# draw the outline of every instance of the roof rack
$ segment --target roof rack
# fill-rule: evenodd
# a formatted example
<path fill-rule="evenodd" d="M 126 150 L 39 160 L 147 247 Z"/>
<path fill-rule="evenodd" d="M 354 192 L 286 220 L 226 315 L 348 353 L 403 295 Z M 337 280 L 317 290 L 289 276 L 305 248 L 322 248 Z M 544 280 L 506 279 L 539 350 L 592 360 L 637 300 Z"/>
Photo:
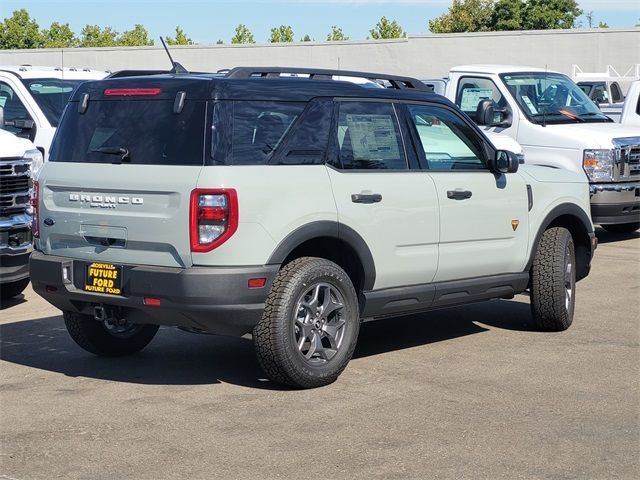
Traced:
<path fill-rule="evenodd" d="M 295 74 L 308 75 L 308 80 L 332 80 L 334 76 L 362 78 L 375 81 L 380 80 L 388 82 L 391 88 L 400 89 L 412 89 L 424 91 L 429 90 L 426 85 L 416 78 L 367 72 L 340 70 L 308 68 L 288 67 L 235 67 L 225 76 L 228 78 L 280 78 L 283 73 L 295 75 Z"/>

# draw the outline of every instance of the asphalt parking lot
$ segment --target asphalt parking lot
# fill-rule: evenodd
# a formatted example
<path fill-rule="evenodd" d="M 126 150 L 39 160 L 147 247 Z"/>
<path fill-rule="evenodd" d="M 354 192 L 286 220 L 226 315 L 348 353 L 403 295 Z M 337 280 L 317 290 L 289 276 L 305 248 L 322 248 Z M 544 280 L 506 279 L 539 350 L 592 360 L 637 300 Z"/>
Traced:
<path fill-rule="evenodd" d="M 28 289 L 24 297 L 4 305 L 0 313 L 0 394 L 1 426 L 0 479 L 233 479 L 237 478 L 462 479 L 640 479 L 640 235 L 618 237 L 599 231 L 600 244 L 591 276 L 578 285 L 575 324 L 565 333 L 542 333 L 532 330 L 528 302 L 525 296 L 363 325 L 355 357 L 336 384 L 307 392 L 282 389 L 263 379 L 249 340 L 190 334 L 165 327 L 144 352 L 130 358 L 102 359 L 84 352 L 68 337 L 60 314 Z"/>

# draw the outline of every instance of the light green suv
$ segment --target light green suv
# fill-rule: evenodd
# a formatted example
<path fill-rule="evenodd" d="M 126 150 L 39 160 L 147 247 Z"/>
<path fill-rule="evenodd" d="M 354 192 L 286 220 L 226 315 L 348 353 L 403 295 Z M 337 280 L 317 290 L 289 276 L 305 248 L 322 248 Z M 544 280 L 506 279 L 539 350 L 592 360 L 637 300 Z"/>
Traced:
<path fill-rule="evenodd" d="M 338 72 L 304 69 L 238 68 L 224 76 L 183 74 L 128 76 L 83 84 L 74 94 L 64 114 L 47 163 L 38 179 L 34 230 L 36 249 L 30 264 L 33 289 L 62 311 L 70 336 L 89 353 L 111 356 L 135 353 L 148 344 L 162 324 L 200 332 L 229 335 L 253 334 L 258 361 L 272 381 L 305 388 L 333 383 L 346 366 L 354 351 L 361 322 L 531 292 L 532 318 L 542 330 L 566 330 L 573 320 L 576 282 L 588 274 L 596 242 L 589 214 L 589 190 L 584 175 L 547 167 L 520 165 L 515 155 L 495 148 L 471 120 L 444 97 L 425 93 L 425 86 L 415 79 L 356 72 Z M 374 80 L 359 84 L 333 79 L 339 74 Z"/>

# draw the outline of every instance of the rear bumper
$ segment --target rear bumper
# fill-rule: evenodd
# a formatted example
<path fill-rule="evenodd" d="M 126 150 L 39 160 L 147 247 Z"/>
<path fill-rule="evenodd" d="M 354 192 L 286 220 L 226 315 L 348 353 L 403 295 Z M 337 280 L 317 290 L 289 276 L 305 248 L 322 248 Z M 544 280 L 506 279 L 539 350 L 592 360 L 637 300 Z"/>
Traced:
<path fill-rule="evenodd" d="M 188 328 L 224 335 L 242 335 L 251 331 L 262 315 L 266 298 L 280 266 L 274 265 L 229 268 L 225 267 L 206 267 L 176 268 L 128 265 L 123 266 L 123 296 L 116 296 L 86 292 L 82 289 L 88 262 L 34 252 L 31 257 L 30 272 L 33 289 L 58 309 L 93 315 L 96 306 L 102 306 L 135 323 L 148 323 Z M 248 289 L 248 280 L 252 278 L 267 278 L 264 288 Z M 144 305 L 144 299 L 149 297 L 161 300 L 159 306 Z M 72 274 L 69 280 L 63 280 L 63 266 Z"/>
<path fill-rule="evenodd" d="M 636 222 L 640 221 L 640 182 L 633 182 L 629 183 L 607 184 L 590 184 L 591 204 L 591 215 L 594 224 L 620 224 Z"/>

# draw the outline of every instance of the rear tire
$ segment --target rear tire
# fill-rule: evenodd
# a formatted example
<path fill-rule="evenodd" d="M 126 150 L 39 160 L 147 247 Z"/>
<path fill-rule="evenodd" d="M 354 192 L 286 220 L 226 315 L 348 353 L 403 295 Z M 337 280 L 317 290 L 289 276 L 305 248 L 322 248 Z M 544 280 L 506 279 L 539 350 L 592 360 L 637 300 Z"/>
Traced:
<path fill-rule="evenodd" d="M 12 298 L 22 293 L 29 283 L 29 278 L 28 278 L 17 281 L 0 285 L 0 299 L 7 300 Z"/>
<path fill-rule="evenodd" d="M 547 331 L 562 331 L 568 329 L 573 320 L 575 305 L 575 287 L 576 283 L 575 250 L 572 236 L 567 229 L 557 227 L 546 230 L 540 241 L 534 258 L 531 276 L 531 308 L 534 322 L 539 329 Z"/>
<path fill-rule="evenodd" d="M 159 329 L 159 325 L 131 325 L 128 329 L 115 333 L 109 331 L 103 322 L 98 321 L 89 315 L 84 315 L 68 311 L 64 311 L 63 316 L 66 327 L 73 340 L 86 351 L 101 356 L 113 357 L 133 354 L 143 349 L 154 337 Z"/>
<path fill-rule="evenodd" d="M 633 233 L 639 229 L 640 229 L 640 222 L 632 222 L 630 223 L 618 224 L 602 225 L 600 226 L 608 232 L 612 233 L 625 234 Z"/>
<path fill-rule="evenodd" d="M 346 367 L 355 349 L 360 325 L 358 298 L 350 278 L 337 264 L 322 258 L 304 257 L 292 261 L 280 270 L 266 301 L 263 317 L 253 330 L 254 346 L 259 363 L 268 377 L 275 382 L 299 388 L 313 388 L 333 383 Z"/>

